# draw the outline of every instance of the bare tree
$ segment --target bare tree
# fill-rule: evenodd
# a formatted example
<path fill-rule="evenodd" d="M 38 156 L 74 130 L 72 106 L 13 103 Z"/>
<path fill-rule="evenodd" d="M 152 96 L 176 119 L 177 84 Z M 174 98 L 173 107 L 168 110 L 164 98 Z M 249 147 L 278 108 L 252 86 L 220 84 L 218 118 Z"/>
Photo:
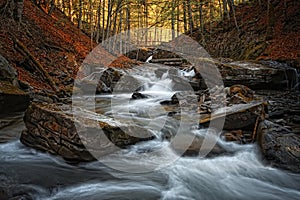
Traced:
<path fill-rule="evenodd" d="M 186 0 L 183 0 L 183 16 L 184 28 L 184 32 L 187 32 L 187 7 Z"/>
<path fill-rule="evenodd" d="M 188 14 L 189 25 L 190 33 L 192 34 L 194 27 L 193 17 L 192 10 L 191 0 L 187 0 Z"/>
<path fill-rule="evenodd" d="M 78 28 L 81 29 L 82 29 L 82 23 L 83 9 L 83 0 L 79 0 L 79 8 L 78 23 Z"/>

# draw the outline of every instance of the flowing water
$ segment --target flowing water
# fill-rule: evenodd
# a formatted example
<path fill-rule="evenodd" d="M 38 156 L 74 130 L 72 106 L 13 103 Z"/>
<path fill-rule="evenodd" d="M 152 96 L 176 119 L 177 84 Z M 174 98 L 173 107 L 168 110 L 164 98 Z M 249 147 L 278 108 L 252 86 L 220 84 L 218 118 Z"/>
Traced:
<path fill-rule="evenodd" d="M 205 199 L 209 200 L 230 199 L 271 199 L 285 200 L 300 199 L 300 175 L 277 169 L 267 166 L 261 159 L 258 148 L 255 144 L 241 145 L 220 140 L 217 142 L 230 153 L 211 158 L 193 157 L 180 157 L 175 161 L 159 169 L 142 173 L 130 173 L 114 169 L 108 166 L 132 167 L 139 166 L 141 162 L 146 165 L 159 162 L 175 155 L 166 142 L 158 139 L 151 141 L 140 143 L 109 157 L 109 161 L 104 163 L 99 161 L 74 165 L 67 163 L 59 157 L 42 153 L 26 147 L 19 142 L 18 136 L 24 127 L 21 114 L 10 119 L 11 123 L 0 130 L 1 135 L 0 154 L 0 199 L 6 196 L 21 196 L 25 199 L 78 200 L 123 199 L 161 199 L 170 200 L 177 199 L 196 200 Z M 143 124 L 154 130 L 157 123 L 167 120 L 159 102 L 170 98 L 174 92 L 170 88 L 172 81 L 165 75 L 159 80 L 152 75 L 140 78 L 137 73 L 136 78 L 143 81 L 143 93 L 150 98 L 131 101 L 124 105 L 115 105 L 115 112 L 111 110 L 108 102 L 113 98 L 130 99 L 131 94 L 103 95 L 97 97 L 96 110 L 110 116 L 117 117 L 125 123 L 132 120 L 139 124 Z M 164 148 L 164 151 L 157 155 L 147 156 L 147 150 Z M 202 130 L 193 130 L 200 135 Z M 170 122 L 170 129 L 174 128 Z M 156 123 L 151 123 L 152 119 Z"/>

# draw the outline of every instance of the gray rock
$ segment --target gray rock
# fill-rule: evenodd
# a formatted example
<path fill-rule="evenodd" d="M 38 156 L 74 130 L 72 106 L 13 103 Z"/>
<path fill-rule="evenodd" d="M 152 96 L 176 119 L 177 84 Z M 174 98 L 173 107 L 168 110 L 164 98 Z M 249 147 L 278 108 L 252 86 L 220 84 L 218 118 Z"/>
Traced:
<path fill-rule="evenodd" d="M 12 83 L 16 81 L 17 79 L 17 74 L 16 70 L 12 67 L 4 57 L 0 55 L 0 80 L 8 81 L 8 82 Z"/>
<path fill-rule="evenodd" d="M 109 68 L 102 68 L 97 70 L 100 70 L 95 72 L 94 72 L 85 77 L 80 80 L 77 80 L 77 82 L 75 82 L 75 86 L 81 91 L 85 94 L 93 94 L 97 93 L 98 94 L 105 93 L 109 93 L 113 92 L 115 84 L 116 84 L 123 75 L 121 71 L 115 69 Z"/>
<path fill-rule="evenodd" d="M 299 173 L 300 171 L 300 146 L 299 148 L 300 140 L 300 135 L 295 134 L 289 130 L 279 125 L 273 123 L 269 121 L 265 120 L 259 124 L 257 139 L 259 145 L 262 153 L 265 159 L 273 166 L 293 171 Z"/>
<path fill-rule="evenodd" d="M 230 86 L 236 84 L 241 84 L 249 87 L 252 89 L 290 89 L 293 85 L 294 80 L 296 75 L 295 70 L 291 67 L 287 66 L 283 66 L 276 62 L 268 63 L 265 62 L 259 63 L 252 61 L 235 61 L 237 62 L 225 63 L 220 63 L 216 62 L 224 81 L 225 86 Z"/>
<path fill-rule="evenodd" d="M 209 145 L 204 146 L 204 141 L 205 137 L 203 136 L 198 136 L 186 134 L 187 135 L 178 136 L 182 139 L 178 139 L 172 142 L 171 141 L 171 146 L 174 151 L 179 154 L 182 154 L 182 156 L 193 156 L 204 155 L 207 157 L 212 157 L 219 156 L 219 155 L 227 153 L 225 149 L 223 148 L 218 144 L 216 144 L 212 147 Z M 186 141 L 192 141 L 190 145 L 187 145 Z"/>
<path fill-rule="evenodd" d="M 132 100 L 143 99 L 149 98 L 148 97 L 148 96 L 144 94 L 138 92 L 134 92 L 131 97 Z"/>

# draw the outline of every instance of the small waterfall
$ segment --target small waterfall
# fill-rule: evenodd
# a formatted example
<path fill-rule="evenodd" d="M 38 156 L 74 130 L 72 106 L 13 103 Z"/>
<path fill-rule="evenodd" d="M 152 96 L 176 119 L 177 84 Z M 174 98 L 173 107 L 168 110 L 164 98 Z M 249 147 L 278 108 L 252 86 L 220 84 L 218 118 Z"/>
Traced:
<path fill-rule="evenodd" d="M 276 61 L 261 61 L 261 63 L 265 64 L 270 67 L 273 68 L 278 69 L 283 71 L 284 75 L 284 80 L 281 82 L 286 84 L 286 89 L 289 90 L 294 90 L 299 91 L 299 84 L 300 75 L 297 69 L 294 68 L 285 63 L 281 63 Z"/>
<path fill-rule="evenodd" d="M 166 200 L 187 199 L 191 200 L 208 199 L 214 200 L 225 199 L 285 199 L 289 200 L 300 199 L 299 185 L 300 175 L 272 168 L 263 163 L 258 155 L 256 144 L 242 145 L 218 140 L 218 144 L 229 153 L 210 158 L 190 157 L 178 157 L 167 141 L 161 139 L 169 134 L 175 135 L 180 125 L 175 118 L 168 116 L 169 110 L 165 110 L 160 103 L 163 99 L 170 99 L 173 94 L 172 87 L 172 76 L 181 70 L 170 71 L 162 66 L 149 63 L 148 67 L 138 69 L 130 74 L 144 86 L 139 91 L 144 94 L 149 94 L 149 98 L 130 100 L 131 94 L 127 93 L 123 94 L 98 95 L 98 99 L 102 110 L 107 116 L 111 116 L 112 110 L 112 99 L 116 97 L 121 99 L 123 103 L 114 105 L 117 111 L 116 115 L 121 123 L 134 123 L 152 130 L 157 137 L 155 140 L 142 142 L 105 157 L 100 161 L 70 165 L 59 157 L 33 150 L 24 146 L 16 139 L 0 145 L 0 200 L 2 191 L 14 192 L 19 198 L 56 200 L 109 199 L 162 199 Z M 23 128 L 22 115 L 18 117 L 17 123 L 10 123 L 4 128 L 0 129 L 1 135 L 8 135 L 15 139 Z M 160 169 L 145 173 L 129 173 L 116 170 L 109 166 L 122 167 L 126 166 L 131 171 L 140 171 L 142 166 L 150 169 L 158 163 L 165 166 Z M 294 71 L 286 76 L 294 88 L 299 82 L 299 71 Z M 202 129 L 192 130 L 198 136 L 204 136 L 207 132 Z M 154 71 L 159 68 L 161 73 L 158 77 Z M 174 162 L 164 165 L 175 157 Z"/>

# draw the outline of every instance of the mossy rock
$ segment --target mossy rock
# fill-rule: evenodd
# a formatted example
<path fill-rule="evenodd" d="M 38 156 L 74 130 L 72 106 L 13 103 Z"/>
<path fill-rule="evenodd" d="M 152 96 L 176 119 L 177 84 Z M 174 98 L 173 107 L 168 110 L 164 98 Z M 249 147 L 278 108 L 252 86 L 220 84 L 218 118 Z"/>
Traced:
<path fill-rule="evenodd" d="M 18 88 L 14 86 L 10 83 L 6 81 L 0 81 L 0 108 L 1 112 L 0 115 L 11 114 L 9 113 L 25 111 L 27 108 L 29 104 L 30 100 L 29 94 L 26 93 Z"/>

